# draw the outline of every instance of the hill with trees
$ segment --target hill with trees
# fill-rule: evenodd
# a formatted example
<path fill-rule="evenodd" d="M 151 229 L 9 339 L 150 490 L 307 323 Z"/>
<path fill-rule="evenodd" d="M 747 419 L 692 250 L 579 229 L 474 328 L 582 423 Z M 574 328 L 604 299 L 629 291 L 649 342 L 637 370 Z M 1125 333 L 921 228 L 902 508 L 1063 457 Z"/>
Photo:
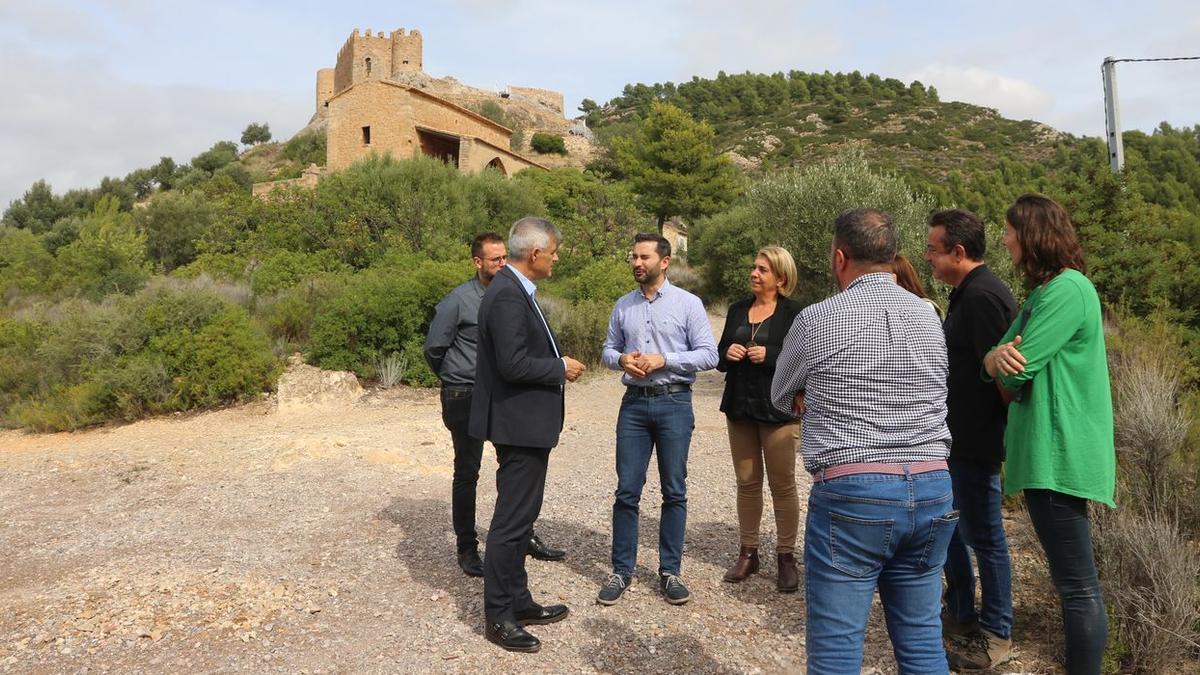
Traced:
<path fill-rule="evenodd" d="M 851 148 L 860 150 L 873 168 L 898 174 L 916 190 L 932 195 L 939 203 L 955 203 L 997 218 L 1017 194 L 1040 184 L 1055 173 L 1079 173 L 1100 165 L 1107 167 L 1106 150 L 1099 139 L 1075 137 L 1033 120 L 1008 120 L 993 109 L 964 103 L 941 101 L 935 87 L 872 74 L 789 71 L 770 74 L 719 74 L 713 80 L 696 77 L 685 83 L 626 84 L 621 95 L 601 106 L 587 99 L 581 107 L 601 141 L 611 147 L 613 139 L 629 135 L 656 103 L 668 103 L 713 126 L 716 148 L 730 154 L 749 175 L 756 175 L 784 168 L 811 166 Z M 1192 227 L 1200 227 L 1200 125 L 1176 130 L 1165 123 L 1150 134 L 1134 130 L 1124 134 L 1128 174 L 1147 202 L 1190 212 Z M 594 169 L 620 175 L 611 154 L 595 164 Z"/>

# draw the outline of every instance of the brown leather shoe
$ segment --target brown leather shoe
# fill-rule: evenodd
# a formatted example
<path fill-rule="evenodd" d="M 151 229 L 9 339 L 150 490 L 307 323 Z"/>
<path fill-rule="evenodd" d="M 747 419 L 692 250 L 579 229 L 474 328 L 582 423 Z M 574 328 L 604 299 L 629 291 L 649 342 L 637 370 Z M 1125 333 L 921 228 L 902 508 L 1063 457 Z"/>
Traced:
<path fill-rule="evenodd" d="M 778 559 L 778 566 L 777 589 L 780 592 L 789 593 L 797 591 L 799 586 L 799 577 L 798 568 L 795 557 L 793 553 L 779 553 L 777 557 Z"/>
<path fill-rule="evenodd" d="M 724 581 L 732 583 L 741 582 L 759 570 L 760 564 L 757 547 L 741 546 L 739 556 L 735 563 L 728 569 L 723 578 Z"/>

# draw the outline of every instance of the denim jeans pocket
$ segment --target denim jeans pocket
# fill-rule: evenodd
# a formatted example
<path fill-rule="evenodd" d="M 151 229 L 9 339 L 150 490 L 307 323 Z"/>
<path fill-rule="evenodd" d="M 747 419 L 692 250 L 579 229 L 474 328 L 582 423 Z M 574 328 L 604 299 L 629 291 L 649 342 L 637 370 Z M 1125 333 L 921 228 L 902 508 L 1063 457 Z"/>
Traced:
<path fill-rule="evenodd" d="M 682 405 L 692 405 L 692 391 L 682 391 L 680 392 L 673 392 L 665 395 L 667 399 L 672 403 Z"/>
<path fill-rule="evenodd" d="M 942 568 L 946 561 L 950 540 L 959 521 L 959 512 L 955 510 L 949 512 L 942 516 L 934 517 L 931 521 L 929 536 L 921 562 L 922 566 L 927 569 L 932 568 Z"/>
<path fill-rule="evenodd" d="M 870 520 L 830 512 L 830 549 L 832 565 L 845 574 L 855 577 L 864 577 L 880 569 L 887 557 L 892 538 L 895 523 L 894 519 Z"/>

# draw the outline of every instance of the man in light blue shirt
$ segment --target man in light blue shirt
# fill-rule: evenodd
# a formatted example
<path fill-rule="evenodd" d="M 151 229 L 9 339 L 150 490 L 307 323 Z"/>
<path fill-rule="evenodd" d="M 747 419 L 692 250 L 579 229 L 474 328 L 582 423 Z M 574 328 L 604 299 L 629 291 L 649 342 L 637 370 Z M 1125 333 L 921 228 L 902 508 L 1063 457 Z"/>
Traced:
<path fill-rule="evenodd" d="M 613 370 L 623 370 L 622 382 L 627 386 L 618 418 L 616 436 L 617 485 L 613 510 L 612 571 L 596 599 L 603 605 L 615 604 L 633 579 L 637 551 L 639 503 L 652 451 L 656 449 L 662 497 L 659 543 L 659 577 L 661 590 L 669 604 L 684 604 L 691 596 L 680 577 L 687 507 L 686 486 L 687 460 L 694 419 L 690 389 L 697 372 L 716 367 L 718 357 L 715 341 L 702 303 L 698 297 L 669 283 L 666 277 L 671 251 L 669 242 L 658 234 L 638 234 L 635 239 L 631 260 L 633 274 L 640 288 L 618 299 L 612 313 L 602 354 L 603 363 Z"/>

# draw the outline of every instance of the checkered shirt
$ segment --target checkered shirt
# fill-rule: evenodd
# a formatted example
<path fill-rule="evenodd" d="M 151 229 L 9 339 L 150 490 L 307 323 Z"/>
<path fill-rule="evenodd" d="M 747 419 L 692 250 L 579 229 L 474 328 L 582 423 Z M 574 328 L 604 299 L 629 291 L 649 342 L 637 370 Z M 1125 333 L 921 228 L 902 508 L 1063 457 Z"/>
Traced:
<path fill-rule="evenodd" d="M 944 335 L 938 319 L 925 302 L 895 284 L 888 273 L 869 273 L 854 280 L 843 292 L 804 309 L 795 319 L 779 355 L 771 393 L 775 407 L 790 413 L 795 392 L 805 391 L 801 450 L 806 470 L 812 472 L 842 464 L 859 462 L 901 464 L 948 458 L 951 437 L 946 423 L 947 357 Z"/>

